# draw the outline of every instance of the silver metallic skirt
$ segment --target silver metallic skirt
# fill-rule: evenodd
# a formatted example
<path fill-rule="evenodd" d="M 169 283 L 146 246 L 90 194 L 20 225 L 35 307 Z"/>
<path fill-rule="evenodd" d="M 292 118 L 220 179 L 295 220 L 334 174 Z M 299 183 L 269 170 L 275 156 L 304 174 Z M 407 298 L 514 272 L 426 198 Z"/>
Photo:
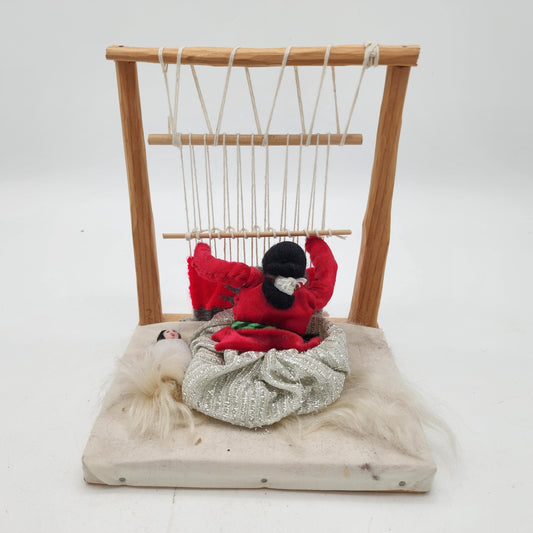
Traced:
<path fill-rule="evenodd" d="M 237 425 L 251 428 L 270 425 L 291 414 L 305 414 L 321 410 L 339 398 L 349 369 L 349 357 L 345 333 L 340 327 L 317 315 L 312 320 L 313 333 L 319 334 L 323 340 L 319 345 L 307 351 L 299 352 L 295 349 L 239 352 L 232 350 L 217 352 L 214 347 L 216 343 L 210 337 L 217 331 L 233 322 L 232 310 L 221 312 L 196 331 L 190 341 L 193 358 L 186 372 L 183 384 L 183 401 L 190 407 L 211 417 Z"/>

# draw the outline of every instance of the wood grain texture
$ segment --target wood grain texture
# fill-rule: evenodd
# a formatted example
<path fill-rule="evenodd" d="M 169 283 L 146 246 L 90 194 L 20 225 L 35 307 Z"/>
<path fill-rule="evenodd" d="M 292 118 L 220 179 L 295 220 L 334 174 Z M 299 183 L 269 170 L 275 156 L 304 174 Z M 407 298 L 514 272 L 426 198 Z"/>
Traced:
<path fill-rule="evenodd" d="M 189 313 L 164 313 L 162 317 L 162 321 L 165 322 L 173 322 L 188 321 L 193 320 L 193 315 Z"/>
<path fill-rule="evenodd" d="M 294 146 L 298 146 L 303 143 L 305 146 L 310 136 L 309 145 L 313 146 L 317 144 L 317 135 L 319 145 L 327 145 L 329 136 L 329 145 L 340 145 L 343 134 L 328 134 L 328 133 L 305 135 L 299 134 L 269 134 L 267 142 L 269 146 L 287 146 L 287 137 L 289 137 L 289 145 Z M 237 144 L 237 136 L 240 146 L 249 146 L 253 143 L 256 146 L 261 146 L 264 140 L 264 135 L 256 134 L 225 134 L 220 133 L 218 137 L 218 145 L 220 146 L 224 143 L 230 146 Z M 180 133 L 179 135 L 182 145 L 215 145 L 215 134 L 196 134 Z M 172 134 L 149 134 L 148 139 L 148 145 L 172 145 Z M 362 134 L 347 134 L 344 145 L 361 145 L 363 141 Z M 225 142 L 223 139 L 224 134 L 225 135 Z"/>
<path fill-rule="evenodd" d="M 354 290 L 348 320 L 353 323 L 374 327 L 378 327 L 377 318 L 381 297 L 390 232 L 391 209 L 403 108 L 410 70 L 410 67 L 388 67 L 380 114 L 372 174 L 368 200 L 363 225 L 361 246 Z"/>
<path fill-rule="evenodd" d="M 162 321 L 161 299 L 154 227 L 149 185 L 141 110 L 136 62 L 116 62 L 116 68 L 123 136 L 128 183 L 135 264 L 136 270 L 139 313 L 139 323 L 143 325 Z"/>
<path fill-rule="evenodd" d="M 286 48 L 239 48 L 236 52 L 233 65 L 255 67 L 281 66 Z M 185 65 L 196 65 L 227 66 L 233 48 L 203 47 L 185 47 L 182 54 L 181 63 Z M 390 66 L 416 66 L 420 50 L 419 46 L 414 45 L 404 46 L 380 46 L 379 64 Z M 106 58 L 115 61 L 131 61 L 155 63 L 159 63 L 158 48 L 148 48 L 117 46 L 109 46 L 106 51 Z M 331 48 L 328 65 L 333 66 L 362 65 L 364 59 L 365 45 L 338 45 Z M 287 65 L 292 66 L 300 66 L 323 65 L 327 46 L 320 47 L 293 47 L 290 52 Z M 164 48 L 163 57 L 165 63 L 176 63 L 178 48 Z"/>

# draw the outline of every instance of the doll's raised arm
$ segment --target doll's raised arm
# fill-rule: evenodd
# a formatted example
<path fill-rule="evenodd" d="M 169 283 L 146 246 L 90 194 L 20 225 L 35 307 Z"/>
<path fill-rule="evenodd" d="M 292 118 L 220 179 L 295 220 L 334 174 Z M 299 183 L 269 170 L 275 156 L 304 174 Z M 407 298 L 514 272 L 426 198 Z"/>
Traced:
<path fill-rule="evenodd" d="M 240 262 L 231 262 L 216 258 L 211 253 L 210 247 L 204 243 L 198 243 L 194 251 L 194 255 L 192 263 L 198 274 L 205 279 L 233 287 L 238 288 L 253 283 L 262 279 L 262 275 L 258 270 Z"/>
<path fill-rule="evenodd" d="M 321 309 L 326 305 L 332 296 L 336 279 L 337 269 L 337 264 L 329 247 L 324 240 L 314 236 L 307 238 L 305 246 L 310 255 L 312 265 L 314 266 L 314 276 L 309 282 L 308 289 L 312 292 L 316 299 L 316 308 Z"/>

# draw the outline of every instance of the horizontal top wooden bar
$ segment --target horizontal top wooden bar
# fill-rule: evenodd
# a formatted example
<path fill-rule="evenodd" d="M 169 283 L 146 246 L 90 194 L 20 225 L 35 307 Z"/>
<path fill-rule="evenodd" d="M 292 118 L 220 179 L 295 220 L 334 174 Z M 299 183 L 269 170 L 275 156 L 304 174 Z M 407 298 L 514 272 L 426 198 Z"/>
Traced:
<path fill-rule="evenodd" d="M 281 66 L 286 48 L 239 48 L 236 52 L 233 65 L 255 67 Z M 183 49 L 181 63 L 189 65 L 227 66 L 233 49 L 218 47 L 188 47 Z M 390 66 L 416 66 L 420 50 L 419 46 L 415 45 L 401 46 L 391 46 L 379 45 L 379 64 Z M 159 63 L 158 48 L 148 48 L 117 46 L 109 46 L 106 51 L 106 59 L 120 61 Z M 362 65 L 364 59 L 365 45 L 339 45 L 331 47 L 328 65 L 333 66 Z M 323 65 L 327 47 L 292 47 L 286 65 L 299 66 Z M 177 63 L 178 48 L 164 48 L 163 57 L 165 63 Z"/>

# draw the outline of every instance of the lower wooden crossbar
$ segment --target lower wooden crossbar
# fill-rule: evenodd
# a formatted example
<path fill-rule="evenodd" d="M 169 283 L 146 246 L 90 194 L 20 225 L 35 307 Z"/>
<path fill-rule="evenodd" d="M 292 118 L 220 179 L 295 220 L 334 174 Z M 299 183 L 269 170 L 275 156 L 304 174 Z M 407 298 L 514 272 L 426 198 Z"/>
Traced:
<path fill-rule="evenodd" d="M 258 231 L 254 232 L 240 231 L 203 231 L 184 233 L 163 233 L 163 239 L 184 239 L 189 240 L 194 239 L 198 240 L 205 239 L 221 239 L 230 238 L 239 239 L 258 238 L 299 237 L 316 236 L 320 237 L 337 236 L 344 236 L 351 235 L 351 230 L 347 229 L 340 229 L 338 230 L 297 230 L 291 231 L 287 230 L 271 231 Z"/>
<path fill-rule="evenodd" d="M 323 133 L 321 134 L 268 134 L 266 143 L 270 146 L 284 146 L 288 144 L 292 146 L 307 145 L 313 146 L 317 144 L 317 139 L 319 145 L 338 145 L 343 144 L 348 145 L 362 145 L 363 139 L 362 134 L 352 133 L 347 135 L 342 143 L 343 134 L 331 134 Z M 216 136 L 213 134 L 192 134 L 180 133 L 177 140 L 183 145 L 221 145 L 233 146 L 237 144 L 237 139 L 240 146 L 249 146 L 253 143 L 256 146 L 262 146 L 266 135 L 254 134 L 220 134 Z M 148 145 L 173 145 L 173 138 L 172 134 L 149 134 L 148 139 Z"/>

